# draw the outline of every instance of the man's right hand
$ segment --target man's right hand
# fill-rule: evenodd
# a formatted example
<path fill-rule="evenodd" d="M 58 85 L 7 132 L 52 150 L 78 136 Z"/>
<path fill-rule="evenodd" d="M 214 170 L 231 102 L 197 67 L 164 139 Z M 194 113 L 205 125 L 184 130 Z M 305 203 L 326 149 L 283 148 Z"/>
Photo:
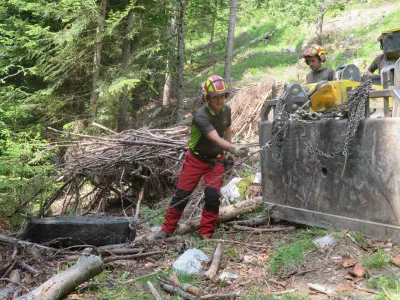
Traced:
<path fill-rule="evenodd" d="M 244 157 L 248 156 L 248 148 L 241 145 L 232 145 L 229 150 L 229 152 L 233 154 L 238 157 Z"/>

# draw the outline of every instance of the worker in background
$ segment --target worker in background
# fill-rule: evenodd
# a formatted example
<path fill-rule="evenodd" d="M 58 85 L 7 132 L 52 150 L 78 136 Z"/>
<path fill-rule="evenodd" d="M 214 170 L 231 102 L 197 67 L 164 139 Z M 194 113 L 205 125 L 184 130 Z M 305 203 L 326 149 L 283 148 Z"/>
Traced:
<path fill-rule="evenodd" d="M 301 55 L 300 54 L 299 59 L 304 58 L 307 65 L 310 67 L 311 71 L 306 78 L 306 84 L 312 83 L 316 83 L 322 81 L 332 81 L 334 77 L 334 71 L 327 67 L 323 67 L 323 65 L 326 61 L 326 56 L 327 52 L 320 46 L 316 44 L 314 44 L 305 48 Z"/>
<path fill-rule="evenodd" d="M 378 55 L 365 71 L 365 74 L 369 75 L 373 75 L 373 74 L 377 69 L 379 72 L 380 75 L 381 71 L 385 66 L 387 62 L 387 60 L 384 54 L 385 53 L 382 53 Z M 380 36 L 379 35 L 378 40 L 380 43 L 380 48 L 383 49 L 382 40 L 382 36 Z"/>
<path fill-rule="evenodd" d="M 230 94 L 228 86 L 220 76 L 212 75 L 205 82 L 202 87 L 202 96 L 204 105 L 195 112 L 193 118 L 190 139 L 188 143 L 188 150 L 185 156 L 181 172 L 178 179 L 177 188 L 173 196 L 168 210 L 167 210 L 161 230 L 153 235 L 154 239 L 162 239 L 174 232 L 192 193 L 203 176 L 205 185 L 204 198 L 205 203 L 202 214 L 199 231 L 200 237 L 205 238 L 211 238 L 214 232 L 214 228 L 218 217 L 220 202 L 220 189 L 223 183 L 225 151 L 227 151 L 238 157 L 244 157 L 248 155 L 248 149 L 239 145 L 232 145 L 231 140 L 232 135 L 231 128 L 231 108 L 223 102 Z"/>

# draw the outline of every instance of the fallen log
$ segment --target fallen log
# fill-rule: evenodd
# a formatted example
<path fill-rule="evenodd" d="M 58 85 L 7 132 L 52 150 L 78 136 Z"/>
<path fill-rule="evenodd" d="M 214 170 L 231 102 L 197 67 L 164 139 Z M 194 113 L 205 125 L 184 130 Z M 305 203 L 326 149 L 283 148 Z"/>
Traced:
<path fill-rule="evenodd" d="M 235 218 L 239 215 L 247 213 L 252 211 L 256 209 L 261 205 L 262 201 L 262 197 L 256 197 L 251 199 L 242 201 L 229 206 L 223 207 L 220 209 L 218 218 L 217 223 L 222 223 L 231 220 Z M 184 234 L 196 231 L 200 225 L 200 217 L 196 218 L 190 219 L 179 225 L 174 234 Z"/>
<path fill-rule="evenodd" d="M 64 271 L 51 278 L 29 293 L 17 298 L 20 300 L 36 300 L 45 299 L 49 300 L 58 299 L 62 299 L 67 294 L 74 290 L 76 286 L 87 281 L 98 274 L 102 271 L 103 262 L 99 256 L 89 256 L 87 257 L 82 257 L 78 263 Z"/>
<path fill-rule="evenodd" d="M 20 283 L 21 279 L 20 274 L 18 270 L 12 270 L 10 274 L 9 279 L 10 282 L 4 289 L 0 291 L 0 299 L 7 299 L 8 295 L 9 295 L 15 292 L 19 287 L 18 283 Z"/>
<path fill-rule="evenodd" d="M 220 264 L 222 259 L 223 249 L 223 244 L 219 243 L 217 246 L 213 256 L 213 260 L 209 269 L 204 275 L 209 279 L 211 280 L 215 280 L 217 272 L 218 272 Z"/>

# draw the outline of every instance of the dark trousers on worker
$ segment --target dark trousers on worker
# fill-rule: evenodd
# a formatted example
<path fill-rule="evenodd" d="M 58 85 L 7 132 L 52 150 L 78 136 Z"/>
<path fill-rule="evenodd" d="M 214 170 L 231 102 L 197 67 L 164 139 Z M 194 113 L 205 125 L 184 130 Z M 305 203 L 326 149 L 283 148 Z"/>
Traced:
<path fill-rule="evenodd" d="M 213 235 L 218 217 L 220 202 L 220 191 L 223 181 L 224 168 L 223 164 L 224 156 L 218 158 L 218 163 L 210 163 L 200 159 L 187 152 L 184 159 L 182 169 L 178 180 L 177 189 L 173 197 L 169 208 L 166 213 L 162 227 L 162 231 L 169 233 L 174 232 L 186 206 L 189 200 L 190 195 L 196 187 L 202 176 L 204 179 L 205 187 L 204 196 L 205 204 L 202 212 L 202 216 L 200 224 L 199 232 L 202 237 L 209 238 Z"/>

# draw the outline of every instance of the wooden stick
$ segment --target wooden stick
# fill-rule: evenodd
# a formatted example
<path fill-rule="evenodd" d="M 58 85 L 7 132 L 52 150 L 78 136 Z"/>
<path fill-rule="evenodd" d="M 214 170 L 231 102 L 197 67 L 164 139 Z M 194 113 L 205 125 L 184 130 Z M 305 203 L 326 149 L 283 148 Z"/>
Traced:
<path fill-rule="evenodd" d="M 152 251 L 154 252 L 149 252 L 132 255 L 113 256 L 104 258 L 102 262 L 107 263 L 118 260 L 126 260 L 131 259 L 142 258 L 155 255 L 160 255 L 165 253 L 165 251 Z"/>
<path fill-rule="evenodd" d="M 338 299 L 345 299 L 345 298 L 336 292 L 330 289 L 318 284 L 315 284 L 307 283 L 307 286 L 311 289 L 327 295 Z"/>
<path fill-rule="evenodd" d="M 216 242 L 229 243 L 236 244 L 248 247 L 263 248 L 269 248 L 269 246 L 261 245 L 252 244 L 246 243 L 235 241 L 220 239 L 209 239 L 208 242 Z"/>
<path fill-rule="evenodd" d="M 198 298 L 198 297 L 184 291 L 179 288 L 168 284 L 161 282 L 160 283 L 161 288 L 171 294 L 177 294 L 181 296 L 185 299 L 193 300 L 197 300 Z"/>
<path fill-rule="evenodd" d="M 141 203 L 144 197 L 144 186 L 140 189 L 139 195 L 136 207 L 135 217 L 134 217 L 137 222 L 139 220 L 140 208 Z"/>
<path fill-rule="evenodd" d="M 113 134 L 117 134 L 118 133 L 106 127 L 95 122 L 93 122 L 92 125 L 99 128 L 104 130 Z"/>
<path fill-rule="evenodd" d="M 237 297 L 238 297 L 238 293 L 234 292 L 230 293 L 211 294 L 202 296 L 201 295 L 200 299 L 204 300 L 225 298 L 234 299 Z"/>
<path fill-rule="evenodd" d="M 58 251 L 57 249 L 49 247 L 34 243 L 21 240 L 15 238 L 0 234 L 0 241 L 8 243 L 21 245 L 30 247 L 31 246 L 46 250 L 53 251 Z"/>
<path fill-rule="evenodd" d="M 154 288 L 153 284 L 149 281 L 147 281 L 147 284 L 152 293 L 156 300 L 163 300 L 163 299 L 156 289 Z"/>
<path fill-rule="evenodd" d="M 293 230 L 296 228 L 292 226 L 286 227 L 266 228 L 255 228 L 244 226 L 238 225 L 234 225 L 233 228 L 238 230 L 245 231 L 250 231 L 254 233 L 272 232 L 289 231 Z"/>
<path fill-rule="evenodd" d="M 180 282 L 176 272 L 173 272 L 173 273 L 169 279 L 169 282 L 173 285 L 177 287 L 182 289 L 184 291 L 199 297 L 200 295 L 201 297 L 201 293 L 199 289 L 199 288 L 196 287 L 189 284 L 184 284 Z"/>
<path fill-rule="evenodd" d="M 29 273 L 35 275 L 40 273 L 39 271 L 22 261 L 17 260 L 17 264 L 20 266 Z"/>
<path fill-rule="evenodd" d="M 292 289 L 288 290 L 275 292 L 269 292 L 270 294 L 277 295 L 282 295 L 288 293 L 293 293 L 298 289 Z"/>
<path fill-rule="evenodd" d="M 218 243 L 218 244 L 215 251 L 213 256 L 213 260 L 210 267 L 208 271 L 203 274 L 207 277 L 207 278 L 211 280 L 215 280 L 217 272 L 218 272 L 220 264 L 222 259 L 223 249 L 223 245 L 222 243 Z"/>
<path fill-rule="evenodd" d="M 380 293 L 374 290 L 369 289 L 356 286 L 355 287 L 356 289 L 362 291 L 373 294 L 378 294 Z"/>
<path fill-rule="evenodd" d="M 282 282 L 272 279 L 268 279 L 267 281 L 283 287 L 286 287 L 287 283 L 286 285 L 286 282 Z"/>
<path fill-rule="evenodd" d="M 21 280 L 19 271 L 15 269 L 11 271 L 8 281 L 9 283 L 4 289 L 0 290 L 0 299 L 7 299 L 8 295 L 14 293 L 17 289 L 17 283 L 20 283 L 20 279 Z"/>

